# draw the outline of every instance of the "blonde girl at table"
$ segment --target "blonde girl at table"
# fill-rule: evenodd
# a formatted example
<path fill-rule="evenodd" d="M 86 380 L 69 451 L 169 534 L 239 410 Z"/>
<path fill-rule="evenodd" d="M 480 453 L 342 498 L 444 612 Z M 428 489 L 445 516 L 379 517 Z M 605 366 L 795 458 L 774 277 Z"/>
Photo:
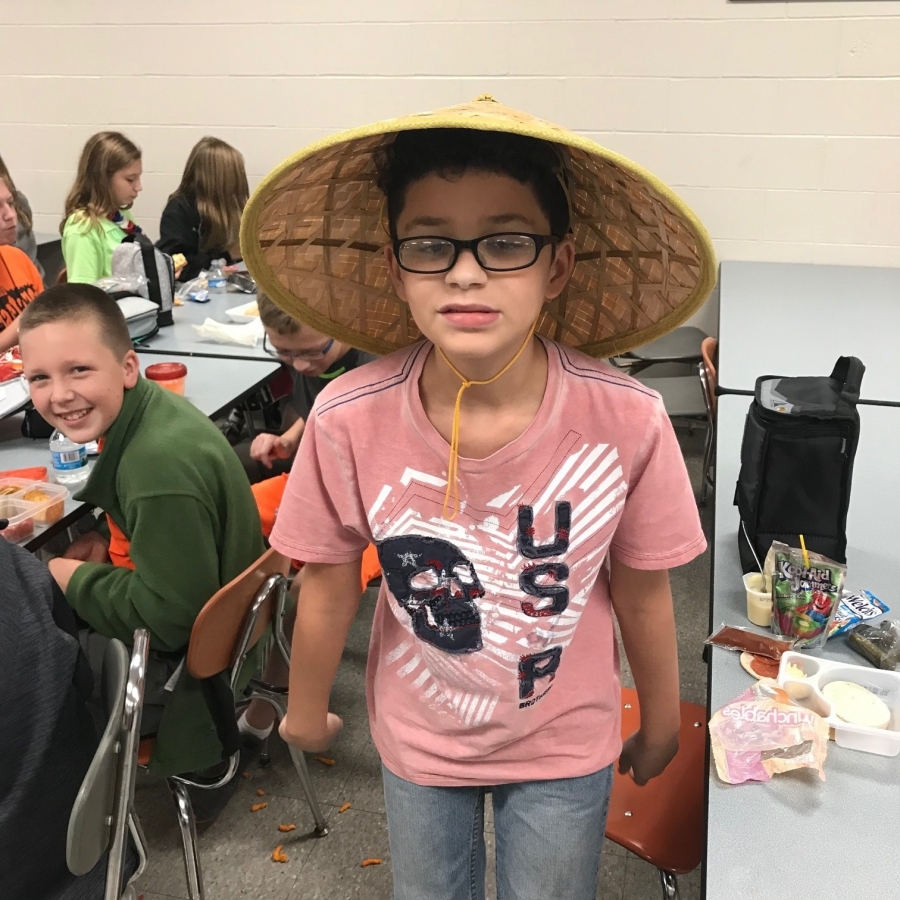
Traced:
<path fill-rule="evenodd" d="M 92 283 L 101 278 L 110 277 L 113 252 L 126 235 L 142 231 L 132 220 L 130 209 L 141 190 L 142 164 L 140 149 L 120 132 L 105 131 L 95 134 L 86 142 L 79 161 L 75 181 L 65 202 L 65 217 L 61 223 L 62 251 L 66 266 L 66 278 L 69 282 Z"/>
<path fill-rule="evenodd" d="M 205 136 L 191 150 L 179 186 L 169 198 L 160 220 L 160 238 L 157 244 L 160 250 L 171 255 L 183 254 L 188 262 L 178 276 L 183 282 L 197 277 L 202 270 L 209 269 L 213 260 L 224 259 L 228 265 L 240 259 L 239 232 L 242 211 L 250 195 L 243 155 L 229 144 L 215 137 Z"/>

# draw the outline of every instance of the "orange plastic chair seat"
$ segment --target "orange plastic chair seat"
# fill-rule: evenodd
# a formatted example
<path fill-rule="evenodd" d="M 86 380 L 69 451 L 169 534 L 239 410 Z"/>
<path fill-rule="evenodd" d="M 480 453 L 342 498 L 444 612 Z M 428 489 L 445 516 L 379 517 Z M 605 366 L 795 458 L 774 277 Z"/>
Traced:
<path fill-rule="evenodd" d="M 140 740 L 138 752 L 138 765 L 144 767 L 149 765 L 151 756 L 155 745 L 155 737 L 148 737 Z"/>
<path fill-rule="evenodd" d="M 684 874 L 696 868 L 702 860 L 705 826 L 704 804 L 706 768 L 706 709 L 696 704 L 682 702 L 679 752 L 663 773 L 642 787 L 636 785 L 630 775 L 615 773 L 606 830 L 608 838 L 660 869 L 676 874 Z M 640 717 L 637 695 L 633 689 L 622 688 L 622 739 L 639 729 Z"/>

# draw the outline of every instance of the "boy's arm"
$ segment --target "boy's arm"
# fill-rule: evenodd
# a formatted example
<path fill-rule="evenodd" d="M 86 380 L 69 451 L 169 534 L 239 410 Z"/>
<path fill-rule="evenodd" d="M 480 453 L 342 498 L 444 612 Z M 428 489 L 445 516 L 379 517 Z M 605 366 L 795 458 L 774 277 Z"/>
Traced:
<path fill-rule="evenodd" d="M 360 600 L 360 558 L 353 562 L 342 564 L 308 564 L 304 567 L 292 642 L 288 710 L 279 731 L 285 740 L 301 749 L 312 752 L 326 749 L 343 726 L 341 720 L 328 711 L 330 692 L 346 641 L 347 633 L 357 612 Z"/>
<path fill-rule="evenodd" d="M 644 570 L 631 568 L 610 555 L 610 595 L 639 698 L 641 719 L 640 730 L 625 741 L 619 763 L 620 773 L 631 772 L 636 783 L 641 785 L 662 772 L 677 753 L 680 717 L 679 675 L 674 614 L 668 570 Z"/>
<path fill-rule="evenodd" d="M 51 561 L 51 573 L 63 589 L 70 604 L 85 621 L 100 634 L 130 642 L 136 628 L 143 627 L 150 631 L 153 649 L 174 651 L 186 648 L 194 621 L 200 610 L 219 588 L 219 559 L 212 522 L 206 509 L 194 498 L 182 495 L 171 495 L 164 498 L 149 498 L 138 501 L 135 521 L 131 529 L 130 556 L 136 567 L 134 571 L 111 565 L 60 559 Z"/>

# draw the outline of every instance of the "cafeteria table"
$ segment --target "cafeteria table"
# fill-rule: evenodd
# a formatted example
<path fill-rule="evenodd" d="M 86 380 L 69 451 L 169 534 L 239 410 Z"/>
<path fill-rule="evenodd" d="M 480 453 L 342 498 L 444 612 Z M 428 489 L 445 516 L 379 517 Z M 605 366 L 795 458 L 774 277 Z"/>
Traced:
<path fill-rule="evenodd" d="M 161 328 L 155 336 L 137 346 L 139 353 L 156 354 L 167 354 L 180 356 L 224 358 L 257 361 L 274 359 L 263 348 L 262 338 L 252 347 L 220 343 L 199 338 L 193 326 L 202 324 L 209 317 L 221 323 L 232 324 L 226 315 L 226 310 L 249 305 L 255 302 L 257 295 L 228 291 L 211 293 L 209 302 L 201 303 L 186 300 L 183 306 L 173 307 L 174 325 Z"/>
<path fill-rule="evenodd" d="M 719 781 L 710 758 L 705 893 L 708 900 L 794 900 L 800 898 L 839 900 L 895 897 L 900 878 L 900 856 L 891 849 L 900 830 L 900 757 L 890 758 L 842 748 L 830 741 L 825 765 L 826 781 L 822 781 L 809 769 L 774 776 L 770 782 L 729 785 Z M 898 504 L 900 473 L 890 450 L 900 441 L 900 411 L 890 407 L 860 406 L 861 434 L 855 465 L 847 528 L 848 588 L 871 590 L 900 613 L 900 594 L 896 589 L 900 561 Z M 711 630 L 724 623 L 749 627 L 737 545 L 738 515 L 733 500 L 740 462 L 741 439 L 750 397 L 720 396 L 718 407 L 715 528 L 713 544 L 713 586 L 710 622 Z M 709 709 L 713 713 L 752 684 L 752 678 L 740 667 L 737 653 L 713 646 L 709 674 Z M 868 664 L 848 647 L 845 637 L 837 637 L 811 655 L 864 666 Z"/>
<path fill-rule="evenodd" d="M 150 364 L 158 362 L 183 362 L 188 368 L 185 397 L 209 417 L 215 418 L 258 390 L 279 368 L 277 361 L 233 361 L 203 357 L 198 357 L 186 360 L 183 356 L 161 355 L 150 357 L 140 357 L 142 371 Z M 21 436 L 22 412 L 0 420 L 0 471 L 37 466 L 51 466 L 46 440 L 33 440 Z M 77 502 L 70 497 L 66 502 L 64 516 L 59 521 L 21 544 L 27 549 L 36 550 L 88 511 L 88 505 Z"/>
<path fill-rule="evenodd" d="M 883 268 L 732 261 L 724 261 L 720 267 L 719 356 L 718 380 L 720 393 L 752 392 L 759 375 L 829 375 L 839 356 L 856 355 L 867 366 L 861 393 L 864 403 L 900 405 L 900 366 L 894 340 L 900 332 L 900 268 Z"/>

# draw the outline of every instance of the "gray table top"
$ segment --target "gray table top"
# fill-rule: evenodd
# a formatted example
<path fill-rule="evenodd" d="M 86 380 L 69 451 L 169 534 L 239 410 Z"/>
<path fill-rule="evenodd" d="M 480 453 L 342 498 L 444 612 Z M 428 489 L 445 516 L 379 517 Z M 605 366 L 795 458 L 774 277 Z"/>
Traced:
<path fill-rule="evenodd" d="M 38 246 L 51 243 L 58 241 L 61 241 L 61 234 L 58 232 L 36 232 L 34 234 L 36 242 Z"/>
<path fill-rule="evenodd" d="M 142 372 L 148 365 L 159 362 L 176 361 L 184 363 L 188 369 L 185 397 L 208 416 L 214 417 L 260 387 L 280 367 L 276 361 L 232 361 L 202 357 L 188 359 L 172 355 L 155 355 L 141 358 Z M 34 440 L 21 437 L 22 413 L 0 420 L 0 471 L 37 466 L 51 466 L 47 440 Z M 64 518 L 22 545 L 33 551 L 86 512 L 88 507 L 69 498 L 66 502 Z"/>
<path fill-rule="evenodd" d="M 900 879 L 900 857 L 890 849 L 891 837 L 900 833 L 900 757 L 888 758 L 837 747 L 832 741 L 828 749 L 825 783 L 808 769 L 776 776 L 769 782 L 728 785 L 719 781 L 711 764 L 709 776 L 706 895 L 711 900 L 796 900 L 800 898 L 839 900 L 893 896 Z M 900 496 L 900 471 L 886 451 L 900 440 L 900 412 L 893 408 L 861 407 L 861 437 L 855 465 L 848 525 L 848 586 L 873 590 L 900 614 L 900 596 L 895 589 L 900 558 L 897 545 L 900 514 L 889 498 Z M 712 619 L 713 628 L 722 622 L 749 627 L 737 547 L 738 514 L 731 502 L 739 468 L 741 437 L 750 398 L 735 396 L 719 397 Z M 719 709 L 753 682 L 740 666 L 736 653 L 713 647 L 709 681 L 710 711 Z M 862 665 L 866 662 L 849 649 L 844 638 L 833 638 L 817 655 Z M 841 849 L 826 852 L 819 850 L 823 840 Z"/>
<path fill-rule="evenodd" d="M 240 346 L 235 344 L 222 344 L 200 339 L 192 326 L 202 324 L 208 317 L 222 323 L 232 324 L 225 314 L 226 310 L 249 305 L 255 301 L 257 295 L 230 292 L 212 293 L 208 303 L 185 301 L 185 305 L 173 308 L 174 325 L 162 328 L 155 336 L 138 348 L 141 353 L 168 354 L 183 356 L 214 357 L 247 360 L 270 360 L 274 359 L 264 352 L 261 338 L 255 347 Z"/>
<path fill-rule="evenodd" d="M 879 268 L 729 261 L 720 265 L 719 369 L 718 380 L 721 389 L 752 391 L 759 375 L 828 375 L 839 356 L 850 355 L 859 357 L 867 367 L 861 394 L 865 399 L 900 403 L 900 373 L 893 337 L 900 332 L 900 268 Z M 880 333 L 890 336 L 889 340 L 876 340 Z"/>
<path fill-rule="evenodd" d="M 694 326 L 681 326 L 666 335 L 623 355 L 625 357 L 656 362 L 698 361 L 701 357 L 701 343 L 707 336 L 706 332 Z"/>

